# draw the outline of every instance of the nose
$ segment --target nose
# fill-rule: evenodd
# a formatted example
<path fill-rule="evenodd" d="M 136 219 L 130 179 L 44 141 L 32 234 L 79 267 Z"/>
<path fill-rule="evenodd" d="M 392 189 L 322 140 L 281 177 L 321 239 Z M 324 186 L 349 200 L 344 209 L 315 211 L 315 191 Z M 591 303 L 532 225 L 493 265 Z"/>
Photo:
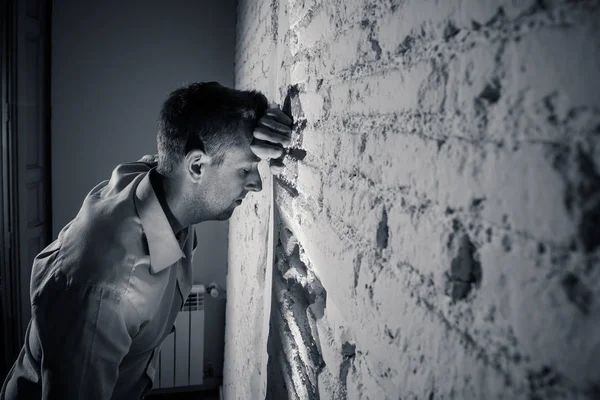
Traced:
<path fill-rule="evenodd" d="M 245 189 L 248 191 L 260 192 L 262 189 L 262 180 L 260 174 L 256 168 L 249 176 L 245 186 Z"/>

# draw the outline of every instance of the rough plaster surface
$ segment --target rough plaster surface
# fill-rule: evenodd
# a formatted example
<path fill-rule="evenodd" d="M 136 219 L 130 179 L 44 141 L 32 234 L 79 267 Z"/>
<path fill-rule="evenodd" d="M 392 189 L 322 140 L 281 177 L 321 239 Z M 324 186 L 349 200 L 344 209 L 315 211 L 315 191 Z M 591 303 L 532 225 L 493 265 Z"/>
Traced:
<path fill-rule="evenodd" d="M 280 104 L 287 98 L 295 123 L 294 143 L 283 176 L 266 182 L 274 185 L 278 236 L 271 284 L 266 277 L 265 227 L 270 207 L 263 193 L 238 210 L 231 222 L 225 381 L 226 399 L 268 398 L 333 399 L 600 399 L 600 78 L 600 1 L 516 0 L 377 1 L 259 0 L 238 2 L 236 85 L 240 88 L 258 88 Z M 264 332 L 265 316 L 270 318 L 270 332 Z"/>

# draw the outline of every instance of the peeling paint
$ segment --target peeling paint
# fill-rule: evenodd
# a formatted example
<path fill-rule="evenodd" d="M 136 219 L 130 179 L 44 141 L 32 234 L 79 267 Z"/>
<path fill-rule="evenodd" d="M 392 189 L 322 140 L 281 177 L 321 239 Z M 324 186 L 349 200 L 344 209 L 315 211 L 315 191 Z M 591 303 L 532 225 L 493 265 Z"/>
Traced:
<path fill-rule="evenodd" d="M 236 87 L 259 89 L 284 99 L 283 106 L 294 118 L 294 140 L 282 175 L 274 181 L 280 243 L 273 279 L 276 283 L 269 364 L 276 383 L 271 387 L 290 398 L 373 399 L 529 399 L 594 398 L 600 390 L 600 306 L 596 298 L 600 288 L 600 180 L 598 156 L 600 152 L 600 82 L 597 78 L 600 62 L 597 29 L 600 3 L 592 1 L 566 2 L 527 0 L 450 0 L 441 2 L 353 0 L 271 2 L 238 2 L 238 19 L 245 30 L 238 32 Z M 243 260 L 259 258 L 250 232 L 264 217 L 263 202 L 242 209 L 232 218 L 229 271 L 236 286 L 257 272 Z M 252 372 L 237 359 L 231 362 L 228 399 L 246 398 L 243 384 Z M 228 298 L 228 317 L 252 321 L 258 314 L 255 299 Z M 261 353 L 238 338 L 227 338 L 233 353 Z M 281 36 L 269 43 L 275 25 Z"/>

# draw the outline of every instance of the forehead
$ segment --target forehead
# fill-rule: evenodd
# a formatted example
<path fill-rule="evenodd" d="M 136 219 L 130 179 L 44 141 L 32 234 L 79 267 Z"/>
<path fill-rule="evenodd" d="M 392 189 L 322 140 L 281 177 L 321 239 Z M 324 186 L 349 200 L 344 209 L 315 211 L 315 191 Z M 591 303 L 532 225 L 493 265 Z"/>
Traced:
<path fill-rule="evenodd" d="M 230 147 L 226 152 L 224 163 L 227 164 L 234 164 L 249 163 L 258 162 L 262 160 L 254 154 L 251 149 L 250 144 L 251 143 L 249 138 L 239 141 L 237 145 Z"/>

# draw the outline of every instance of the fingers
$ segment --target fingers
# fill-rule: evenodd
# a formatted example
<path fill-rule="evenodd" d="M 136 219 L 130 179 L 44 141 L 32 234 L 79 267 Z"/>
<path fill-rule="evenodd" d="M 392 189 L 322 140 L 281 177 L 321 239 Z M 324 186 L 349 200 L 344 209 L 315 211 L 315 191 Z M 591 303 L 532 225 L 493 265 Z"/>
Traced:
<path fill-rule="evenodd" d="M 259 124 L 263 125 L 269 128 L 280 132 L 286 134 L 291 135 L 292 130 L 290 124 L 287 125 L 283 123 L 279 122 L 273 117 L 268 115 L 263 117 L 259 120 Z"/>
<path fill-rule="evenodd" d="M 145 155 L 138 161 L 141 162 L 150 163 L 159 161 L 158 160 L 158 155 Z"/>
<path fill-rule="evenodd" d="M 270 108 L 267 110 L 266 115 L 261 118 L 258 125 L 254 131 L 254 138 L 259 141 L 254 144 L 256 149 L 255 154 L 263 159 L 264 157 L 259 154 L 267 154 L 271 155 L 265 158 L 276 158 L 279 156 L 272 156 L 274 153 L 283 154 L 281 147 L 288 147 L 291 143 L 291 137 L 292 131 L 291 126 L 292 120 L 279 109 L 277 105 L 272 103 Z M 275 146 L 275 150 L 266 144 L 267 142 Z"/>
<path fill-rule="evenodd" d="M 292 128 L 293 120 L 281 110 L 277 104 L 271 103 L 269 108 L 259 122 L 259 124 L 254 131 L 254 139 L 251 145 L 252 151 L 259 157 L 263 159 L 269 159 L 269 165 L 271 173 L 278 175 L 284 170 L 285 165 L 282 161 L 285 153 L 284 147 L 288 147 L 291 143 Z"/>
<path fill-rule="evenodd" d="M 277 175 L 281 173 L 284 169 L 285 168 L 285 164 L 280 160 L 282 159 L 273 159 L 269 161 L 270 167 L 270 169 L 272 173 Z"/>
<path fill-rule="evenodd" d="M 270 108 L 266 110 L 265 116 L 269 117 L 284 125 L 288 127 L 292 125 L 293 124 L 293 120 L 281 110 L 277 107 L 273 108 Z"/>
<path fill-rule="evenodd" d="M 291 141 L 291 136 L 279 132 L 274 130 L 271 130 L 262 126 L 258 126 L 254 131 L 254 137 L 261 140 L 280 144 L 286 147 L 290 145 Z M 290 132 L 291 135 L 291 129 Z"/>
<path fill-rule="evenodd" d="M 281 157 L 284 153 L 284 149 L 282 146 L 266 141 L 255 138 L 252 142 L 250 146 L 251 150 L 261 159 L 275 159 Z"/>

